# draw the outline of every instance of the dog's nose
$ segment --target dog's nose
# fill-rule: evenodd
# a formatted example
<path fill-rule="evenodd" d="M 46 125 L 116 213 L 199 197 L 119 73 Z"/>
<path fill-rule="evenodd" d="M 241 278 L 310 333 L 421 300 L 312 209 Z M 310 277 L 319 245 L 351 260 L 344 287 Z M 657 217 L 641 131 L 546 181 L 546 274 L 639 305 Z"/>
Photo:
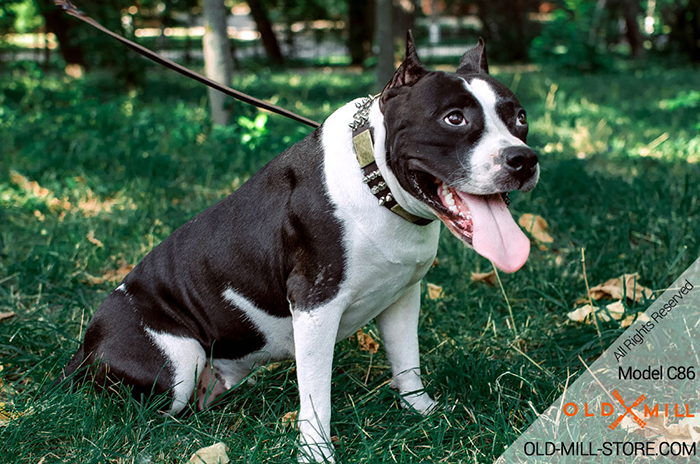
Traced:
<path fill-rule="evenodd" d="M 538 161 L 538 156 L 533 150 L 528 147 L 522 146 L 515 146 L 502 149 L 502 154 L 506 169 L 521 180 L 523 181 L 529 179 L 535 172 Z"/>

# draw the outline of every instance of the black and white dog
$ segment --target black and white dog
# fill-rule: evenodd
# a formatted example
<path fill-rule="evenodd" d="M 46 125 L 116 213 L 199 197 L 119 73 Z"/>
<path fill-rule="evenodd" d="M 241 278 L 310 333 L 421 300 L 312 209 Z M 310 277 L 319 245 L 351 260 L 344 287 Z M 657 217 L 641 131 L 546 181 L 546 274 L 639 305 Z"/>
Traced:
<path fill-rule="evenodd" d="M 429 71 L 421 64 L 409 34 L 406 59 L 380 96 L 353 101 L 333 113 L 320 128 L 273 160 L 234 193 L 192 219 L 151 251 L 104 301 L 87 327 L 84 342 L 65 370 L 64 377 L 86 364 L 97 384 L 120 382 L 133 388 L 134 395 L 168 392 L 172 399 L 169 413 L 180 413 L 189 402 L 203 408 L 218 395 L 240 383 L 254 367 L 272 360 L 296 359 L 299 394 L 300 462 L 332 461 L 330 389 L 334 346 L 376 317 L 392 370 L 394 387 L 401 392 L 405 406 L 426 414 L 436 405 L 432 398 L 422 390 L 417 331 L 420 301 L 420 282 L 436 256 L 441 221 L 459 238 L 508 273 L 518 270 L 528 258 L 530 243 L 511 217 L 504 200 L 507 191 L 533 189 L 539 177 L 538 157 L 525 143 L 528 127 L 525 112 L 512 92 L 489 75 L 483 42 L 465 53 L 455 74 Z"/>

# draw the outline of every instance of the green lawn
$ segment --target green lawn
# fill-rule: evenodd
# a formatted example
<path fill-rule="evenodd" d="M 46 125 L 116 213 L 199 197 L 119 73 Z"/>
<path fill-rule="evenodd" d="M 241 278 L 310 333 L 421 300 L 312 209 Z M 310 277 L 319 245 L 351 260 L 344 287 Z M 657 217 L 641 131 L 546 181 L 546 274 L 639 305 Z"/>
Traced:
<path fill-rule="evenodd" d="M 115 284 L 94 279 L 136 261 L 192 216 L 232 191 L 276 154 L 308 133 L 308 128 L 273 115 L 266 120 L 237 102 L 234 109 L 243 121 L 213 132 L 207 121 L 205 88 L 151 66 L 143 90 L 116 90 L 109 74 L 78 80 L 40 71 L 34 65 L 9 65 L 0 72 L 0 312 L 16 314 L 0 322 L 0 399 L 12 421 L 0 416 L 0 463 L 96 462 L 185 462 L 197 448 L 225 441 L 233 462 L 295 462 L 294 430 L 280 421 L 298 402 L 293 362 L 260 368 L 255 385 L 239 388 L 215 409 L 170 419 L 157 414 L 157 407 L 97 394 L 86 386 L 69 393 L 43 393 L 76 348 L 89 317 Z M 615 322 L 602 325 L 600 341 L 595 328 L 567 321 L 566 314 L 585 292 L 580 249 L 585 248 L 588 280 L 592 285 L 624 273 L 639 272 L 642 285 L 662 289 L 700 255 L 700 74 L 697 69 L 651 69 L 569 77 L 549 72 L 497 73 L 497 77 L 515 89 L 531 120 L 530 145 L 541 153 L 542 179 L 534 192 L 511 194 L 513 214 L 534 213 L 546 218 L 554 243 L 534 248 L 528 264 L 514 275 L 501 275 L 504 289 L 470 281 L 470 271 L 489 271 L 492 266 L 443 230 L 438 263 L 429 273 L 426 281 L 443 286 L 445 298 L 431 301 L 425 294 L 420 332 L 424 376 L 429 392 L 455 409 L 423 418 L 401 409 L 389 385 L 390 373 L 383 349 L 374 354 L 358 349 L 356 341 L 342 341 L 335 349 L 332 434 L 338 437 L 338 462 L 491 462 L 562 392 L 568 374 L 575 375 L 582 367 L 578 357 L 591 361 L 622 332 Z M 338 70 L 237 75 L 234 86 L 320 121 L 344 102 L 371 91 L 373 74 Z M 375 326 L 364 329 L 379 340 Z M 512 308 L 515 326 L 510 317 L 505 294 Z"/>

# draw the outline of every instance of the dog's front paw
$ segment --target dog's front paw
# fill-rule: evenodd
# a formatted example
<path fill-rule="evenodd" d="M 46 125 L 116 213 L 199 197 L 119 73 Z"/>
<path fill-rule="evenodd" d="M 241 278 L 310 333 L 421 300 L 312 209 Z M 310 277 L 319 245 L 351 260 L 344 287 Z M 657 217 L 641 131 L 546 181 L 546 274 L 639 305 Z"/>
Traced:
<path fill-rule="evenodd" d="M 434 412 L 438 409 L 438 403 L 434 400 L 427 393 L 422 392 L 418 393 L 406 393 L 402 394 L 402 407 L 413 410 L 423 415 L 428 415 Z"/>

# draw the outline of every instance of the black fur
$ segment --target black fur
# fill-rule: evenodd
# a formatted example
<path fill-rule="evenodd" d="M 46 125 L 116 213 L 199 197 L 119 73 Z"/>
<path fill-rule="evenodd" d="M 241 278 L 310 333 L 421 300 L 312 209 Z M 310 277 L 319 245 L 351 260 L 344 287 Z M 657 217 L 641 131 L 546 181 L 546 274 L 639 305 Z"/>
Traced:
<path fill-rule="evenodd" d="M 126 291 L 114 290 L 101 305 L 88 326 L 84 343 L 66 368 L 64 375 L 69 375 L 82 364 L 100 364 L 94 372 L 96 384 L 118 381 L 134 388 L 134 394 L 148 393 L 156 381 L 155 393 L 165 392 L 171 385 L 171 373 L 165 365 L 166 359 L 146 334 L 144 327 L 197 340 L 206 351 L 207 357 L 237 359 L 262 348 L 265 343 L 264 336 L 221 295 L 229 286 L 274 317 L 291 317 L 290 303 L 300 309 L 311 309 L 334 297 L 343 278 L 345 262 L 341 225 L 332 213 L 333 206 L 327 196 L 323 170 L 323 154 L 319 129 L 274 159 L 234 193 L 195 217 L 177 230 L 149 253 L 123 281 Z M 320 278 L 328 284 L 320 286 L 313 284 Z"/>

